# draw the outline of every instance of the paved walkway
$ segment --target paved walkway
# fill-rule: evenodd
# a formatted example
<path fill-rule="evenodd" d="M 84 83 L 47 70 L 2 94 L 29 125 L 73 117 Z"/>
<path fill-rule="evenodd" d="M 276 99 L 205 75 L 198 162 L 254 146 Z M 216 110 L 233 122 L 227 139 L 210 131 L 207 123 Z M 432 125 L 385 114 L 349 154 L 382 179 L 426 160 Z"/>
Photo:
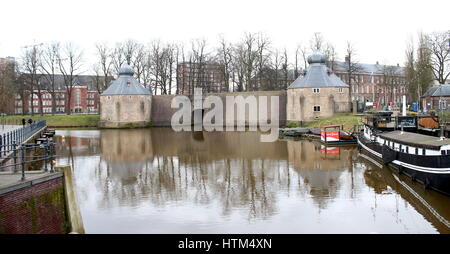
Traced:
<path fill-rule="evenodd" d="M 21 172 L 15 173 L 4 174 L 4 173 L 0 174 L 0 195 L 5 193 L 26 187 L 42 182 L 58 177 L 62 177 L 62 174 L 58 172 L 53 173 L 40 171 L 34 172 L 27 172 L 25 175 L 25 179 L 23 182 L 21 179 Z"/>
<path fill-rule="evenodd" d="M 18 129 L 22 127 L 21 125 L 0 125 L 0 135 L 2 135 L 8 132 Z"/>

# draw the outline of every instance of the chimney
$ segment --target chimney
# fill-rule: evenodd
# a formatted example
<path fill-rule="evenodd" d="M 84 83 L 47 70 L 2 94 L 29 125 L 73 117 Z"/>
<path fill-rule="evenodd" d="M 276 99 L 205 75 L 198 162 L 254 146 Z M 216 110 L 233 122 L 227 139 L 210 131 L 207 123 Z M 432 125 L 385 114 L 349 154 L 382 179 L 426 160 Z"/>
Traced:
<path fill-rule="evenodd" d="M 345 63 L 349 63 L 349 59 L 348 55 L 346 56 L 345 57 Z"/>
<path fill-rule="evenodd" d="M 376 65 L 379 65 L 379 63 L 380 62 L 376 61 Z"/>
<path fill-rule="evenodd" d="M 397 63 L 397 67 L 399 67 L 399 63 Z"/>

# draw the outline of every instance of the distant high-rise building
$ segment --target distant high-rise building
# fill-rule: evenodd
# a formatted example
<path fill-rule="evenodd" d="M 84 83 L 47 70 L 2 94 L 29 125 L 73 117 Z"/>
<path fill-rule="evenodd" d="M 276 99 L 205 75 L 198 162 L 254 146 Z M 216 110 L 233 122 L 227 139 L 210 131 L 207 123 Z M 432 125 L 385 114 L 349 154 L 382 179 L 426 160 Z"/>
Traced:
<path fill-rule="evenodd" d="M 228 92 L 228 87 L 226 87 L 224 79 L 223 65 L 219 63 L 213 62 L 198 63 L 188 62 L 178 63 L 177 70 L 177 83 L 178 89 L 180 94 L 188 95 L 193 94 L 194 87 L 202 88 L 204 93 Z"/>

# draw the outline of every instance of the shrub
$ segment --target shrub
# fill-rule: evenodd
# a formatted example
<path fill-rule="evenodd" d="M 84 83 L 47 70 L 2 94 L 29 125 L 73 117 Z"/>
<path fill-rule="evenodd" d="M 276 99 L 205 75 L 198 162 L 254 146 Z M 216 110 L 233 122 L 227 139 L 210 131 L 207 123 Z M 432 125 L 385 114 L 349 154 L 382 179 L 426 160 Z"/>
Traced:
<path fill-rule="evenodd" d="M 289 122 L 288 125 L 289 128 L 292 128 L 299 127 L 299 124 L 296 122 Z"/>

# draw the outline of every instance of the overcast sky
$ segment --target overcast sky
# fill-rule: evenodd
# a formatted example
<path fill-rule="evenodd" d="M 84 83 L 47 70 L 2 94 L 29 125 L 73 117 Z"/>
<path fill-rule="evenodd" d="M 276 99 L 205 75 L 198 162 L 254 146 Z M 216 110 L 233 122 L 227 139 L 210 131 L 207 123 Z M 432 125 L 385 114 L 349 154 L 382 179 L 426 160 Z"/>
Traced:
<path fill-rule="evenodd" d="M 339 58 L 343 59 L 347 40 L 351 41 L 357 49 L 357 58 L 360 62 L 371 63 L 378 61 L 390 64 L 403 63 L 406 42 L 420 31 L 426 32 L 450 30 L 450 1 L 446 0 L 409 1 L 387 0 L 362 1 L 344 0 L 335 1 L 317 0 L 302 1 L 298 0 L 220 0 L 168 0 L 152 1 L 126 0 L 116 1 L 85 0 L 69 1 L 45 0 L 33 1 L 16 0 L 0 2 L 0 56 L 20 56 L 24 45 L 55 40 L 60 41 L 73 41 L 84 49 L 86 62 L 92 61 L 95 43 L 101 41 L 111 42 L 111 46 L 117 41 L 132 39 L 145 43 L 153 39 L 159 39 L 166 42 L 187 42 L 196 38 L 207 38 L 209 47 L 216 47 L 219 34 L 223 34 L 226 39 L 235 42 L 243 37 L 244 32 L 263 32 L 271 39 L 273 47 L 287 47 L 292 54 L 297 44 L 308 43 L 314 32 L 321 32 L 326 39 L 335 45 Z"/>

